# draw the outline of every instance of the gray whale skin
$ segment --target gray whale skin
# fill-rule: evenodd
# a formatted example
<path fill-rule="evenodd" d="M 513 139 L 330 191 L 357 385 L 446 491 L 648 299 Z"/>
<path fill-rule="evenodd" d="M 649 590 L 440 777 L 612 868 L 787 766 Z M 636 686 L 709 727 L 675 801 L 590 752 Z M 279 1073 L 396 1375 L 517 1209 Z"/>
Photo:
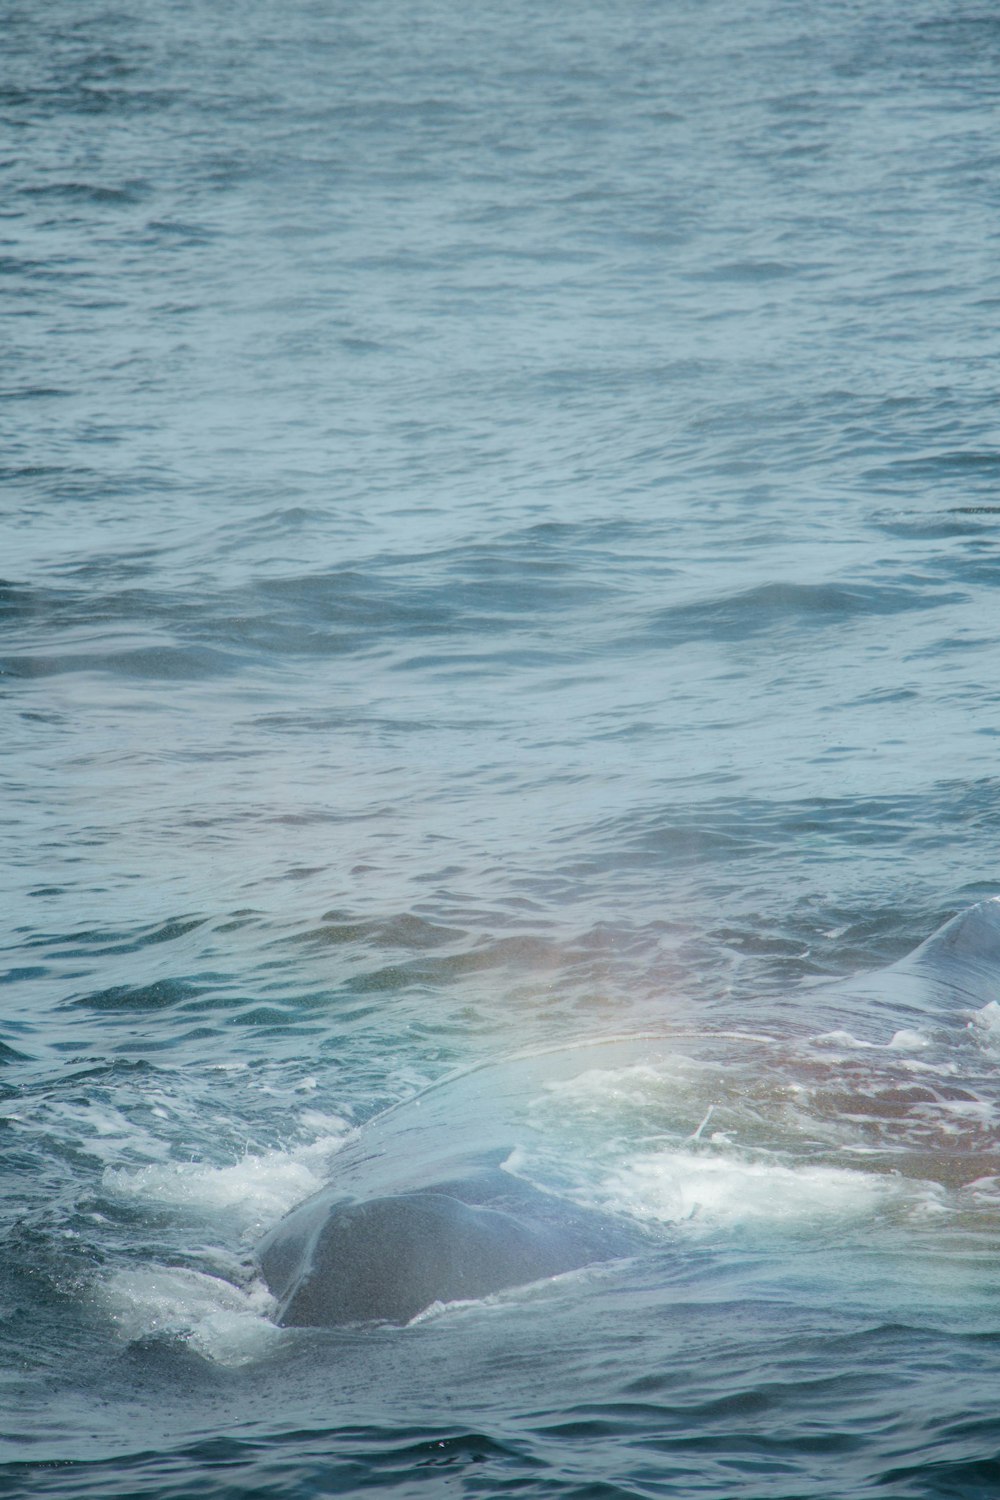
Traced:
<path fill-rule="evenodd" d="M 338 1155 L 338 1180 L 292 1210 L 257 1246 L 257 1263 L 278 1304 L 277 1321 L 284 1326 L 335 1326 L 374 1321 L 405 1323 L 434 1303 L 474 1299 L 590 1265 L 632 1255 L 650 1242 L 645 1231 L 625 1220 L 576 1206 L 556 1191 L 544 1191 L 502 1167 L 514 1150 L 533 1145 L 539 1135 L 528 1105 L 554 1083 L 571 1080 L 591 1068 L 614 1068 L 645 1062 L 671 1043 L 668 1034 L 578 1043 L 480 1066 L 446 1079 L 376 1118 Z M 1000 994 L 1000 902 L 989 899 L 954 918 L 906 958 L 883 971 L 825 985 L 836 1019 L 884 1037 L 886 1024 L 959 1024 L 963 1007 L 982 1006 Z"/>
<path fill-rule="evenodd" d="M 439 1191 L 416 1191 L 345 1203 L 338 1188 L 326 1189 L 291 1212 L 259 1246 L 258 1259 L 268 1285 L 279 1301 L 278 1321 L 284 1326 L 332 1326 L 377 1320 L 404 1324 L 434 1303 L 473 1299 L 631 1253 L 635 1240 L 624 1225 L 575 1207 L 497 1170 L 463 1183 L 444 1183 Z M 466 1201 L 482 1194 L 489 1203 Z"/>

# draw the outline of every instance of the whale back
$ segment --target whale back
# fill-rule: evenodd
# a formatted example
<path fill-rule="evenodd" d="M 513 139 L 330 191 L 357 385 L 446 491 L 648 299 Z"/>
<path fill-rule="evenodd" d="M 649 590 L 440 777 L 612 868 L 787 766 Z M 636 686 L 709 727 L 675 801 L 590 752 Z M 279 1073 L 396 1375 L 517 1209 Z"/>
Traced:
<path fill-rule="evenodd" d="M 954 917 L 894 967 L 903 974 L 915 976 L 935 994 L 937 1007 L 943 1002 L 963 1008 L 980 1008 L 1000 997 L 1000 901 L 992 899 L 980 903 Z"/>
<path fill-rule="evenodd" d="M 264 1276 L 279 1302 L 278 1321 L 284 1326 L 333 1326 L 377 1320 L 405 1323 L 433 1304 L 475 1299 L 627 1253 L 633 1247 L 624 1233 L 594 1214 L 556 1212 L 525 1185 L 516 1213 L 507 1207 L 466 1202 L 449 1192 L 411 1192 L 346 1204 L 331 1189 L 294 1211 L 260 1246 L 259 1259 Z"/>
<path fill-rule="evenodd" d="M 871 973 L 832 982 L 824 988 L 829 995 L 831 1011 L 849 1012 L 853 1021 L 876 1040 L 883 1029 L 925 1025 L 964 1026 L 972 1012 L 1000 999 L 1000 900 L 990 898 L 956 915 L 905 957 L 890 966 Z"/>
<path fill-rule="evenodd" d="M 804 1110 L 812 1152 L 825 1142 L 830 1164 L 866 1162 L 869 1168 L 959 1183 L 994 1172 L 993 1145 L 977 1137 L 980 1100 L 974 1089 L 948 1085 L 953 1049 L 977 1045 L 969 1017 L 1000 999 L 1000 901 L 986 901 L 955 917 L 902 960 L 876 973 L 832 982 L 824 988 L 830 1023 L 848 1021 L 852 1032 L 794 1038 L 745 1032 L 679 1031 L 585 1041 L 492 1061 L 450 1076 L 369 1122 L 337 1154 L 335 1182 L 298 1206 L 260 1244 L 257 1258 L 286 1325 L 335 1325 L 379 1319 L 404 1323 L 432 1303 L 476 1298 L 580 1267 L 636 1253 L 649 1239 L 641 1186 L 674 1178 L 698 1196 L 710 1178 L 687 1179 L 693 1163 L 721 1169 L 731 1149 L 765 1155 L 795 1164 Z M 906 1047 L 922 1048 L 919 1075 L 911 1067 Z M 941 1076 L 925 1070 L 940 1050 Z M 814 1020 L 818 1004 L 813 991 L 807 1010 Z"/>

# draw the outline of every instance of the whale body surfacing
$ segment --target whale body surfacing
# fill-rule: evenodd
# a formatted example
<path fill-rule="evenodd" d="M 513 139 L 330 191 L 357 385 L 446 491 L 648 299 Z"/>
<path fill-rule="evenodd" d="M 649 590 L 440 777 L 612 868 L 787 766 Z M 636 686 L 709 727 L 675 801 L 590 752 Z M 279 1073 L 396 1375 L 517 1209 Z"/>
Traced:
<path fill-rule="evenodd" d="M 454 1194 L 462 1188 L 394 1194 L 358 1202 L 339 1202 L 336 1188 L 325 1190 L 296 1209 L 262 1242 L 257 1255 L 266 1281 L 279 1302 L 278 1321 L 284 1326 L 331 1326 L 379 1320 L 405 1324 L 432 1304 L 476 1299 L 628 1253 L 633 1245 L 624 1228 L 566 1204 L 547 1203 L 543 1193 L 508 1179 L 492 1184 L 498 1206 L 466 1201 Z M 486 1178 L 475 1185 L 485 1195 Z"/>
<path fill-rule="evenodd" d="M 285 1327 L 330 1327 L 375 1322 L 405 1324 L 433 1304 L 473 1300 L 596 1264 L 633 1256 L 685 1225 L 739 1218 L 741 1195 L 761 1182 L 805 1184 L 814 1192 L 853 1183 L 876 1194 L 910 1180 L 951 1186 L 1000 1175 L 1000 1147 L 984 1123 L 994 1102 L 996 1070 L 988 1055 L 990 1028 L 1000 1037 L 1000 902 L 990 899 L 959 915 L 908 956 L 885 970 L 808 989 L 807 1012 L 813 1022 L 824 1015 L 838 1030 L 797 1038 L 726 1031 L 685 1031 L 580 1042 L 487 1063 L 446 1079 L 373 1119 L 338 1153 L 336 1182 L 293 1209 L 258 1245 L 256 1261 L 278 1305 L 277 1321 Z M 659 1197 L 651 1208 L 635 1196 L 655 1181 Z M 726 1171 L 734 1184 L 732 1201 L 719 1206 Z"/>

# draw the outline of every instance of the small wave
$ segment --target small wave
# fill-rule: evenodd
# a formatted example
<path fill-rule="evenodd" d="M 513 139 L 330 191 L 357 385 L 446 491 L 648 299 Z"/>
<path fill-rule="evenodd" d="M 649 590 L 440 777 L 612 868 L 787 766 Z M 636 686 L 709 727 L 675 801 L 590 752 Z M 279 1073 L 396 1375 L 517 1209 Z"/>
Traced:
<path fill-rule="evenodd" d="M 736 640 L 770 631 L 816 629 L 859 618 L 926 609 L 962 598 L 953 591 L 931 590 L 926 586 L 815 583 L 801 584 L 781 581 L 758 585 L 739 592 L 711 596 L 670 606 L 653 617 L 644 635 L 660 644 L 677 644 L 697 640 Z"/>

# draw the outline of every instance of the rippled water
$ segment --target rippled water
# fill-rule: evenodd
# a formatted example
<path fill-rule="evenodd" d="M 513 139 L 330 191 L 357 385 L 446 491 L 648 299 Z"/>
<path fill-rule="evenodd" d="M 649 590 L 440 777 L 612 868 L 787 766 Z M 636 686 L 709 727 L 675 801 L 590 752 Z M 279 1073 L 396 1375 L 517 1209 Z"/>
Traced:
<path fill-rule="evenodd" d="M 33 6 L 10 0 L 0 70 L 0 268 L 6 317 L 0 386 L 3 907 L 10 927 L 0 1056 L 2 1481 L 7 1495 L 217 1497 L 365 1492 L 617 1496 L 983 1495 L 1000 1484 L 995 1160 L 1000 1049 L 989 992 L 936 1017 L 845 1016 L 816 981 L 891 964 L 957 911 L 998 891 L 1000 682 L 997 163 L 1000 19 L 972 0 L 709 3 L 447 6 L 396 0 Z M 648 1257 L 391 1328 L 281 1332 L 248 1257 L 256 1237 L 332 1174 L 353 1128 L 453 1071 L 515 1053 L 540 1059 L 523 1096 L 572 1192 L 631 1216 L 652 1235 Z M 547 1047 L 646 1032 L 673 1039 L 654 1060 L 610 1061 L 574 1082 L 545 1078 Z"/>

